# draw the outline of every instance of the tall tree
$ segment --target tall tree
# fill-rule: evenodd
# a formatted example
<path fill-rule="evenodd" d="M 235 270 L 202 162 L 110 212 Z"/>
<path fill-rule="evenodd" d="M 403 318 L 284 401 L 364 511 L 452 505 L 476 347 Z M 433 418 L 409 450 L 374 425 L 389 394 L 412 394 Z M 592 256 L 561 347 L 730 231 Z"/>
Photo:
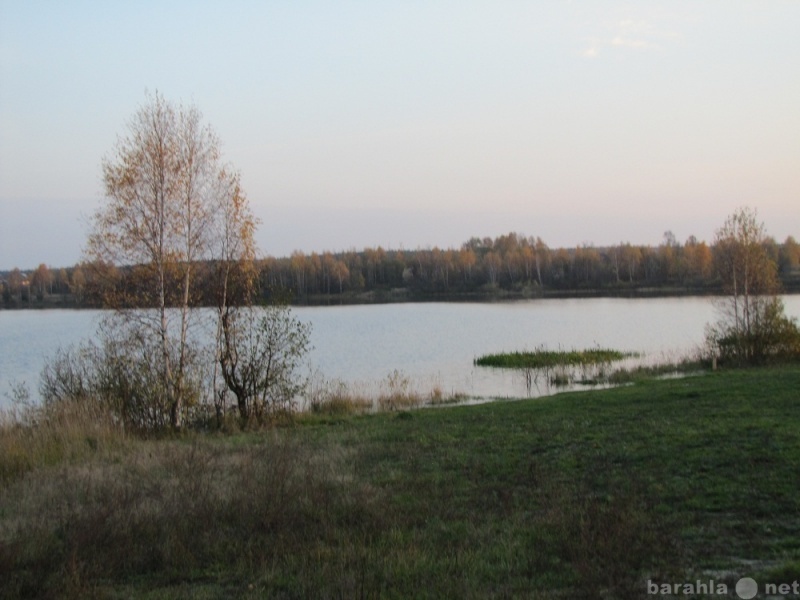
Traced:
<path fill-rule="evenodd" d="M 63 294 L 69 293 L 69 277 L 65 268 L 60 268 L 56 273 L 54 278 L 55 280 L 55 287 L 56 293 Z"/>
<path fill-rule="evenodd" d="M 15 268 L 9 273 L 7 282 L 10 299 L 16 296 L 19 295 L 21 300 L 24 277 L 19 268 Z"/>
<path fill-rule="evenodd" d="M 543 286 L 542 271 L 548 268 L 550 260 L 550 252 L 548 247 L 540 237 L 537 237 L 535 243 L 535 258 L 537 277 L 540 287 Z"/>
<path fill-rule="evenodd" d="M 467 284 L 471 281 L 472 275 L 472 271 L 477 262 L 477 257 L 472 247 L 467 244 L 464 244 L 459 252 L 457 257 L 459 268 L 463 275 L 464 283 Z"/>
<path fill-rule="evenodd" d="M 46 264 L 41 263 L 31 276 L 31 285 L 35 290 L 37 296 L 40 300 L 44 298 L 45 295 L 51 291 L 52 286 L 53 276 Z"/>
<path fill-rule="evenodd" d="M 80 264 L 76 264 L 72 271 L 70 282 L 70 290 L 75 296 L 78 303 L 82 303 L 86 284 L 86 277 L 83 269 Z"/>
<path fill-rule="evenodd" d="M 642 253 L 640 248 L 633 246 L 628 242 L 620 245 L 619 252 L 620 261 L 628 277 L 629 283 L 633 283 L 636 272 L 642 259 Z"/>
<path fill-rule="evenodd" d="M 697 281 L 706 281 L 711 275 L 713 259 L 711 251 L 705 242 L 699 242 L 695 236 L 690 236 L 684 246 L 683 250 L 685 261 L 685 275 Z"/>
<path fill-rule="evenodd" d="M 498 276 L 499 272 L 502 267 L 502 261 L 499 255 L 495 251 L 491 250 L 484 256 L 483 263 L 485 268 L 491 285 L 496 285 L 498 281 Z"/>
<path fill-rule="evenodd" d="M 155 308 L 155 311 L 141 311 L 135 315 L 136 329 L 149 331 L 157 338 L 160 357 L 157 370 L 168 400 L 171 425 L 177 429 L 181 426 L 183 411 L 193 392 L 187 388 L 190 352 L 188 335 L 193 303 L 193 264 L 208 257 L 210 226 L 216 206 L 214 199 L 221 168 L 219 142 L 211 128 L 203 124 L 200 112 L 194 107 L 174 106 L 156 92 L 135 114 L 128 124 L 127 134 L 119 139 L 112 155 L 103 161 L 103 177 L 107 202 L 95 212 L 86 252 L 91 263 L 104 262 L 133 267 L 134 280 L 123 292 L 108 299 L 114 307 Z M 135 323 L 128 313 L 124 325 L 131 326 Z M 170 308 L 177 308 L 177 323 L 171 323 L 175 313 Z"/>
<path fill-rule="evenodd" d="M 796 269 L 800 268 L 800 245 L 795 240 L 793 236 L 788 236 L 780 249 L 780 271 L 788 275 L 792 273 Z"/>

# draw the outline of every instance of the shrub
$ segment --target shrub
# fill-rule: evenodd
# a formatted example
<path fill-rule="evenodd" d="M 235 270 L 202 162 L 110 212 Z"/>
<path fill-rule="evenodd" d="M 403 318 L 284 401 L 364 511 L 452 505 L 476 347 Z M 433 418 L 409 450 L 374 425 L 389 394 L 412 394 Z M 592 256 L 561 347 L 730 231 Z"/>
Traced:
<path fill-rule="evenodd" d="M 741 366 L 749 364 L 762 364 L 769 361 L 796 360 L 800 359 L 800 332 L 796 320 L 785 316 L 782 302 L 778 297 L 762 298 L 750 327 L 743 328 L 724 318 L 714 325 L 706 328 L 706 339 L 710 354 L 718 359 L 721 363 Z"/>

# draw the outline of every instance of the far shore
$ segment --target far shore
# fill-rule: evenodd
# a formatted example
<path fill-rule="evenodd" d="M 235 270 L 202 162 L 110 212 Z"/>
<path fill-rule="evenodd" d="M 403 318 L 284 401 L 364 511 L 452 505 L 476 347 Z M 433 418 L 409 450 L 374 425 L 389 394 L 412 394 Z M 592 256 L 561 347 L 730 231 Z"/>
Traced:
<path fill-rule="evenodd" d="M 320 306 L 439 302 L 497 302 L 542 299 L 622 298 L 717 297 L 725 297 L 724 291 L 717 287 L 690 287 L 668 286 L 626 287 L 621 286 L 616 288 L 544 289 L 528 287 L 514 290 L 502 289 L 497 287 L 465 292 L 422 292 L 405 288 L 379 289 L 345 292 L 341 294 L 313 294 L 291 298 L 290 304 L 294 306 Z M 30 300 L 13 299 L 0 303 L 0 310 L 99 309 L 105 308 L 97 303 L 81 301 L 72 294 L 52 294 Z M 782 295 L 800 295 L 800 285 L 783 290 Z"/>

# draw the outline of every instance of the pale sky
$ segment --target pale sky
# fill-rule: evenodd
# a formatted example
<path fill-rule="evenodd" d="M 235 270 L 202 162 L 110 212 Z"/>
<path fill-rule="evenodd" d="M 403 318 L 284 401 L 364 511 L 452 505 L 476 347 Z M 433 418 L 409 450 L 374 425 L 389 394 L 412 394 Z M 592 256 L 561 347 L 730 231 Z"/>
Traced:
<path fill-rule="evenodd" d="M 624 242 L 658 245 L 667 229 L 683 241 L 692 234 L 709 242 L 728 214 L 744 204 L 756 208 L 769 233 L 781 241 L 791 234 L 800 239 L 800 1 L 471 1 L 467 0 L 339 1 L 143 1 L 139 2 L 0 0 L 0 268 L 73 265 L 80 258 L 89 216 L 102 201 L 101 164 L 149 89 L 174 102 L 196 105 L 221 138 L 225 159 L 239 169 L 254 211 L 262 221 L 257 240 L 263 253 L 275 256 L 382 245 L 386 248 L 455 247 L 473 236 L 492 237 L 512 231 L 542 237 L 551 247 Z"/>

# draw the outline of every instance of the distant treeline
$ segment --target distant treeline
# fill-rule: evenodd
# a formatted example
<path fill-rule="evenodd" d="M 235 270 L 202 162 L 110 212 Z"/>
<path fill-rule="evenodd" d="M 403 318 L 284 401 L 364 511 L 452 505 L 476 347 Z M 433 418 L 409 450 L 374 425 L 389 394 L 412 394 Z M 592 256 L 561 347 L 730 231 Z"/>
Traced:
<path fill-rule="evenodd" d="M 720 288 L 714 261 L 718 260 L 716 248 L 692 236 L 681 245 L 669 231 L 656 247 L 624 243 L 606 248 L 583 244 L 573 248 L 550 248 L 541 238 L 512 233 L 494 238 L 472 238 L 457 249 L 430 248 L 411 250 L 387 250 L 380 247 L 341 252 L 305 253 L 296 250 L 290 257 L 269 257 L 256 261 L 263 298 L 279 293 L 297 303 L 361 301 L 395 298 L 425 299 L 462 296 L 534 296 L 584 294 L 638 294 L 716 293 Z M 125 295 L 125 290 L 136 285 L 136 268 L 122 268 L 107 264 L 83 263 L 70 268 L 52 269 L 43 264 L 33 271 L 0 271 L 3 306 L 15 307 L 60 305 L 94 307 L 102 306 L 107 294 Z M 776 263 L 785 292 L 800 292 L 800 246 L 791 235 L 781 244 L 770 238 L 766 250 Z M 204 263 L 196 265 L 197 285 L 192 294 L 197 305 L 214 305 L 216 264 Z"/>

